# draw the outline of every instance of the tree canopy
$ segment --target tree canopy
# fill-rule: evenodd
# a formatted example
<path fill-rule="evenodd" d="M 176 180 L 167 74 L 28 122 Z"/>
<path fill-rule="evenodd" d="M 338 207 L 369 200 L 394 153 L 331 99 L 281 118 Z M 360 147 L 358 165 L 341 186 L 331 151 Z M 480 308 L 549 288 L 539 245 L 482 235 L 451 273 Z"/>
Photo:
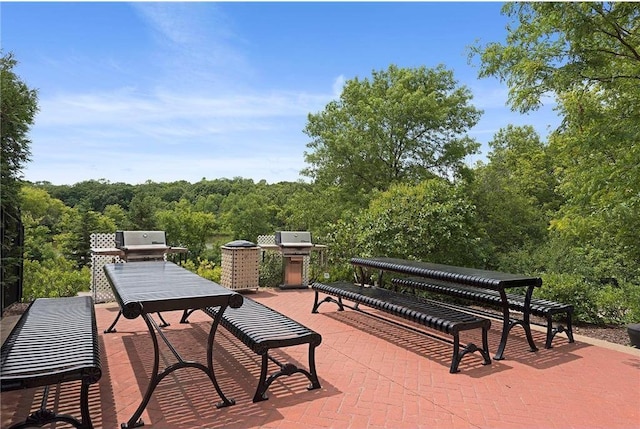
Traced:
<path fill-rule="evenodd" d="M 554 158 L 554 170 L 564 202 L 552 219 L 551 226 L 577 254 L 582 254 L 596 275 L 635 278 L 640 277 L 640 266 L 636 263 L 640 258 L 640 246 L 637 239 L 640 215 L 640 8 L 637 3 L 619 2 L 584 3 L 507 3 L 502 11 L 514 20 L 504 45 L 496 42 L 472 48 L 472 54 L 478 54 L 481 61 L 480 76 L 497 76 L 509 85 L 511 107 L 524 112 L 534 109 L 546 101 L 545 96 L 555 95 L 557 103 L 557 110 L 563 118 L 562 125 L 549 137 L 549 150 Z"/>
<path fill-rule="evenodd" d="M 8 54 L 0 56 L 0 189 L 1 197 L 0 201 L 1 245 L 0 281 L 2 297 L 2 307 L 4 307 L 5 287 L 16 281 L 16 274 L 20 273 L 21 259 L 19 238 L 20 234 L 20 192 L 22 173 L 22 169 L 30 157 L 30 141 L 28 137 L 28 133 L 38 109 L 37 100 L 37 91 L 28 87 L 13 70 L 17 64 L 12 54 Z"/>
<path fill-rule="evenodd" d="M 457 85 L 452 72 L 442 66 L 432 69 L 420 68 L 402 68 L 392 65 L 387 70 L 373 71 L 371 78 L 360 79 L 356 77 L 346 82 L 339 99 L 329 103 L 321 113 L 309 114 L 305 132 L 312 140 L 308 143 L 305 158 L 310 166 L 302 172 L 322 186 L 338 186 L 349 196 L 366 194 L 374 190 L 384 191 L 395 183 L 409 182 L 416 183 L 435 176 L 447 177 L 456 176 L 464 166 L 464 157 L 477 151 L 478 145 L 466 132 L 478 122 L 481 112 L 470 104 L 472 96 L 466 87 Z"/>
<path fill-rule="evenodd" d="M 512 18 L 505 44 L 497 42 L 474 46 L 471 50 L 471 56 L 478 55 L 481 61 L 480 77 L 496 76 L 509 85 L 509 102 L 514 108 L 523 112 L 540 107 L 545 95 L 556 94 L 597 87 L 605 91 L 620 92 L 621 89 L 640 86 L 640 9 L 635 2 L 514 2 L 504 4 L 503 13 Z"/>

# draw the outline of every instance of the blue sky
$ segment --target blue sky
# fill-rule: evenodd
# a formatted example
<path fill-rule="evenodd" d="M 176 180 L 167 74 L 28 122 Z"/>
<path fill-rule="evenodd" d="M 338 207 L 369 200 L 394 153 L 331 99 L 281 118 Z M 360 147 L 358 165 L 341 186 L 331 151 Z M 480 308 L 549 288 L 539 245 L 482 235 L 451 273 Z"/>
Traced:
<path fill-rule="evenodd" d="M 3 2 L 0 7 L 2 52 L 12 52 L 20 63 L 14 71 L 32 88 L 37 89 L 40 109 L 30 133 L 32 158 L 24 170 L 25 180 L 69 184 L 91 179 L 138 184 L 149 180 L 161 182 L 241 177 L 272 182 L 300 180 L 308 137 L 303 133 L 308 113 L 317 113 L 339 95 L 344 80 L 370 77 L 373 70 L 384 70 L 392 63 L 402 67 L 434 67 L 441 64 L 454 71 L 454 77 L 473 92 L 472 104 L 485 111 L 481 121 L 469 134 L 483 144 L 483 154 L 469 159 L 470 163 L 488 153 L 486 144 L 499 129 L 509 124 L 532 124 L 543 137 L 559 122 L 551 106 L 523 116 L 506 108 L 507 88 L 496 79 L 477 79 L 478 69 L 467 63 L 467 47 L 477 42 L 505 41 L 507 18 L 500 14 L 501 3 L 411 2 L 367 3 L 313 2 L 133 3 L 59 3 Z"/>

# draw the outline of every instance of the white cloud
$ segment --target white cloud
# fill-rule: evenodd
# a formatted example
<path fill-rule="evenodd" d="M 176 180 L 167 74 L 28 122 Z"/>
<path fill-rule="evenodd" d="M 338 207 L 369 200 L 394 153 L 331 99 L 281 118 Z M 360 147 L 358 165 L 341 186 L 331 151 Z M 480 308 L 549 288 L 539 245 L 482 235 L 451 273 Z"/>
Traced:
<path fill-rule="evenodd" d="M 203 126 L 207 129 L 216 129 L 220 132 L 227 128 L 235 129 L 239 126 L 248 129 L 252 128 L 252 123 L 262 127 L 260 120 L 284 117 L 306 116 L 308 112 L 320 109 L 331 97 L 326 94 L 297 93 L 288 91 L 220 96 L 211 96 L 163 91 L 147 94 L 127 89 L 123 89 L 119 91 L 59 94 L 53 97 L 43 98 L 40 102 L 40 110 L 36 122 L 38 127 L 59 127 L 109 125 L 120 128 L 127 127 L 135 128 L 146 125 L 165 127 L 169 124 L 189 123 Z"/>
<path fill-rule="evenodd" d="M 345 75 L 340 74 L 335 80 L 332 87 L 333 95 L 334 98 L 338 99 L 342 93 L 346 80 L 344 76 Z"/>

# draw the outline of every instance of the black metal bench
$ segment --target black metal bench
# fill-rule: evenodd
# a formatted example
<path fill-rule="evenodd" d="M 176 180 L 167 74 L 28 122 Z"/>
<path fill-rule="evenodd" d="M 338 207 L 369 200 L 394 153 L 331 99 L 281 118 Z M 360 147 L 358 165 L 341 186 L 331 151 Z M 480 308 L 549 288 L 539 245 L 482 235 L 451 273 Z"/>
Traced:
<path fill-rule="evenodd" d="M 252 402 L 258 402 L 268 399 L 266 393 L 271 383 L 281 376 L 285 375 L 289 376 L 298 373 L 304 374 L 311 383 L 307 390 L 317 389 L 321 387 L 317 376 L 315 364 L 315 349 L 322 341 L 321 335 L 280 313 L 245 296 L 243 304 L 238 308 L 227 308 L 222 315 L 221 325 L 262 358 L 260 378 Z M 281 363 L 268 353 L 272 349 L 294 346 L 303 344 L 309 344 L 308 361 L 309 367 L 308 371 L 291 363 Z M 275 363 L 281 369 L 267 377 L 269 360 Z M 208 307 L 202 310 L 214 319 L 219 307 Z"/>
<path fill-rule="evenodd" d="M 395 287 L 402 286 L 420 290 L 442 294 L 471 301 L 475 303 L 482 303 L 497 307 L 502 305 L 501 297 L 498 291 L 486 289 L 449 282 L 413 277 L 408 278 L 392 278 L 391 282 Z M 572 327 L 572 320 L 573 306 L 544 299 L 531 298 L 530 313 L 534 315 L 544 317 L 547 321 L 546 326 L 547 330 L 545 348 L 552 348 L 552 341 L 556 334 L 566 332 L 570 343 L 574 342 Z M 510 310 L 524 312 L 525 296 L 513 294 L 506 294 Z M 564 314 L 566 327 L 560 324 L 553 325 L 553 317 L 558 314 Z M 482 311 L 482 315 L 491 315 Z M 496 315 L 492 317 L 500 317 Z"/>
<path fill-rule="evenodd" d="M 439 305 L 437 302 L 412 295 L 400 293 L 380 288 L 358 286 L 352 283 L 340 282 L 326 284 L 314 282 L 311 287 L 315 292 L 315 299 L 312 313 L 317 313 L 320 305 L 324 302 L 333 302 L 338 305 L 339 310 L 343 310 L 345 306 L 359 311 L 359 304 L 417 323 L 431 329 L 453 336 L 453 352 L 450 373 L 458 372 L 458 365 L 465 354 L 479 351 L 484 359 L 483 364 L 491 364 L 488 347 L 488 331 L 491 325 L 490 320 Z M 482 349 L 470 342 L 460 350 L 460 331 L 482 328 Z M 354 302 L 356 306 L 348 306 L 343 303 L 343 299 Z M 319 301 L 319 292 L 330 295 Z M 425 334 L 433 336 L 426 332 L 420 331 Z M 444 340 L 444 338 L 437 336 L 438 339 Z"/>
<path fill-rule="evenodd" d="M 88 398 L 90 385 L 98 382 L 102 374 L 94 306 L 91 297 L 43 298 L 34 300 L 14 327 L 1 348 L 0 384 L 2 392 L 45 386 L 41 407 L 24 421 L 13 425 L 11 429 L 40 426 L 57 421 L 68 423 L 77 428 L 93 428 L 90 416 Z M 50 386 L 74 381 L 81 381 L 80 401 L 81 421 L 67 414 L 59 414 L 47 409 L 47 399 Z"/>

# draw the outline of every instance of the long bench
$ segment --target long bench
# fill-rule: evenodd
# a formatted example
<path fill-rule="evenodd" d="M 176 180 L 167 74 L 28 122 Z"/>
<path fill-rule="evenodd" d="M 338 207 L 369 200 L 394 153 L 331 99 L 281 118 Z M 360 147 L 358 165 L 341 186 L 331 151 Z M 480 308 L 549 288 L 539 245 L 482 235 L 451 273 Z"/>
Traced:
<path fill-rule="evenodd" d="M 268 399 L 266 392 L 273 381 L 284 375 L 288 376 L 298 373 L 304 374 L 310 381 L 309 390 L 321 388 L 318 378 L 315 365 L 315 349 L 322 341 L 321 335 L 280 313 L 245 296 L 242 306 L 235 308 L 228 307 L 223 313 L 220 324 L 254 352 L 261 356 L 261 372 L 258 384 L 252 402 L 258 402 Z M 281 363 L 269 354 L 270 350 L 304 344 L 309 344 L 308 359 L 309 370 L 299 368 L 291 363 Z M 219 307 L 208 307 L 202 310 L 214 319 L 217 315 Z M 269 360 L 279 367 L 277 371 L 267 377 Z"/>
<path fill-rule="evenodd" d="M 314 282 L 311 287 L 315 292 L 315 298 L 312 313 L 318 313 L 318 307 L 324 302 L 335 302 L 341 311 L 346 307 L 361 311 L 359 304 L 402 318 L 439 332 L 453 336 L 453 353 L 450 368 L 450 373 L 457 373 L 460 361 L 466 353 L 480 352 L 484 359 L 483 364 L 491 364 L 488 347 L 488 331 L 491 325 L 490 320 L 439 305 L 437 302 L 412 295 L 404 294 L 380 288 L 359 286 L 352 283 L 340 282 L 327 284 Z M 472 342 L 460 348 L 460 332 L 474 329 L 482 329 L 482 345 L 481 349 Z M 354 306 L 345 305 L 342 299 L 354 302 Z M 319 292 L 329 295 L 322 300 L 319 299 Z M 430 335 L 424 331 L 420 332 Z"/>
<path fill-rule="evenodd" d="M 41 298 L 34 300 L 18 321 L 2 346 L 1 351 L 0 385 L 3 392 L 45 386 L 43 397 L 40 409 L 28 416 L 24 422 L 12 425 L 11 429 L 39 426 L 58 421 L 70 424 L 77 428 L 89 429 L 93 427 L 89 411 L 89 386 L 99 381 L 102 374 L 94 306 L 91 297 Z M 47 408 L 47 400 L 50 386 L 75 381 L 81 381 L 80 401 L 81 421 L 68 414 L 59 414 Z"/>
<path fill-rule="evenodd" d="M 392 278 L 391 282 L 395 287 L 402 286 L 412 288 L 415 294 L 415 289 L 442 294 L 471 301 L 475 303 L 487 304 L 497 307 L 501 307 L 502 299 L 498 291 L 453 283 L 416 277 L 407 278 Z M 574 342 L 572 327 L 573 306 L 548 300 L 536 298 L 531 298 L 530 309 L 530 314 L 546 318 L 546 341 L 545 345 L 547 349 L 552 347 L 552 341 L 556 334 L 566 332 L 570 343 Z M 523 312 L 525 308 L 525 296 L 513 294 L 507 294 L 509 309 Z M 553 323 L 553 316 L 563 313 L 566 326 Z"/>

